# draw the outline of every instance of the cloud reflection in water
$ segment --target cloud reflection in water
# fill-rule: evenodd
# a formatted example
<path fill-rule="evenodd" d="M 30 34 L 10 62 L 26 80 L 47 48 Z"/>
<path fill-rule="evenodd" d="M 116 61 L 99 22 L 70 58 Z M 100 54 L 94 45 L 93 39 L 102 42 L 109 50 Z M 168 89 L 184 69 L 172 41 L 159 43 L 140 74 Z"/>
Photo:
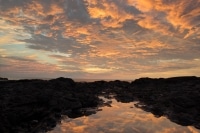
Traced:
<path fill-rule="evenodd" d="M 103 111 L 100 111 L 95 114 L 89 116 L 85 116 L 74 119 L 67 118 L 65 119 L 51 131 L 48 133 L 200 133 L 200 131 L 191 126 L 185 127 L 182 126 L 172 122 L 166 118 L 164 117 L 157 118 L 152 114 L 150 112 L 146 112 L 138 108 L 134 107 L 134 102 L 126 103 L 122 103 L 118 102 L 114 99 L 112 99 L 112 107 L 106 107 L 108 106 L 101 107 Z"/>

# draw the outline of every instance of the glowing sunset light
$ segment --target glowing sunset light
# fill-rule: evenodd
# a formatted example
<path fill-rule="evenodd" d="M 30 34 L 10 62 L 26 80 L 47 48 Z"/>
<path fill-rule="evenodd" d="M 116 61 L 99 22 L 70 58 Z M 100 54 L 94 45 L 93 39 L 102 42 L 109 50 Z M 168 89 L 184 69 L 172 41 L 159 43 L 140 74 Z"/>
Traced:
<path fill-rule="evenodd" d="M 52 78 L 61 76 L 73 78 L 77 78 L 122 79 L 134 79 L 140 77 L 156 77 L 187 76 L 189 75 L 200 76 L 200 0 L 175 0 L 171 1 L 167 0 L 76 0 L 42 0 L 38 1 L 34 0 L 0 0 L 0 77 L 17 78 Z"/>

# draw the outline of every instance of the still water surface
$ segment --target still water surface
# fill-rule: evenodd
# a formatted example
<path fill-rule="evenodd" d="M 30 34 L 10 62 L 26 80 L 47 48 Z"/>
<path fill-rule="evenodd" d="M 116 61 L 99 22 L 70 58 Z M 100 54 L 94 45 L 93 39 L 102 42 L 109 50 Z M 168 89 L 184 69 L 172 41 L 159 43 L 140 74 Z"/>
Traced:
<path fill-rule="evenodd" d="M 112 101 L 111 107 L 107 106 L 101 107 L 102 111 L 99 111 L 95 114 L 89 116 L 85 116 L 73 119 L 67 117 L 60 122 L 62 123 L 59 124 L 51 131 L 48 133 L 200 133 L 200 130 L 197 129 L 191 126 L 185 127 L 172 122 L 165 117 L 156 118 L 153 114 L 144 111 L 139 108 L 137 108 L 133 105 L 137 102 L 124 103 L 118 102 L 114 99 L 111 99 Z M 109 100 L 104 98 L 103 98 L 105 100 Z"/>

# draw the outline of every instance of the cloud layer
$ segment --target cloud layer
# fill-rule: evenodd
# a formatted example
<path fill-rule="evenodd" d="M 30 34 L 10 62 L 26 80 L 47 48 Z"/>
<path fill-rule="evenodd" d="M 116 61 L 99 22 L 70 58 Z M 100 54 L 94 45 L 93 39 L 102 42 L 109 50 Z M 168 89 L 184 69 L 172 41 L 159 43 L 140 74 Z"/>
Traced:
<path fill-rule="evenodd" d="M 26 60 L 33 56 L 35 59 L 24 63 L 25 77 L 32 76 L 34 71 L 44 71 L 38 66 L 43 65 L 47 71 L 42 74 L 51 77 L 60 76 L 64 75 L 75 78 L 119 78 L 128 79 L 143 76 L 160 77 L 161 75 L 165 77 L 171 76 L 192 75 L 200 76 L 196 74 L 200 72 L 200 7 L 200 0 L 172 0 L 100 0 L 44 0 L 40 1 L 28 0 L 0 0 L 0 49 L 1 53 L 0 72 L 1 76 L 20 77 L 21 68 L 17 67 L 23 59 Z M 30 62 L 36 66 L 29 69 L 32 65 L 28 65 Z M 54 73 L 50 76 L 48 72 Z"/>

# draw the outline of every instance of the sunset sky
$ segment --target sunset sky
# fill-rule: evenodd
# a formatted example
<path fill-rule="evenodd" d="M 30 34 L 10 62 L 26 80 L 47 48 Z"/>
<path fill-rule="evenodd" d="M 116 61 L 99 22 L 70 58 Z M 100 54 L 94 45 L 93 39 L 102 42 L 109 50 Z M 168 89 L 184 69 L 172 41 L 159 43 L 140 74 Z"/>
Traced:
<path fill-rule="evenodd" d="M 62 76 L 72 78 L 101 79 L 133 79 L 141 77 L 163 77 L 186 76 L 192 75 L 196 76 L 200 76 L 200 0 L 0 0 L 0 77 L 17 78 L 54 78 Z"/>

